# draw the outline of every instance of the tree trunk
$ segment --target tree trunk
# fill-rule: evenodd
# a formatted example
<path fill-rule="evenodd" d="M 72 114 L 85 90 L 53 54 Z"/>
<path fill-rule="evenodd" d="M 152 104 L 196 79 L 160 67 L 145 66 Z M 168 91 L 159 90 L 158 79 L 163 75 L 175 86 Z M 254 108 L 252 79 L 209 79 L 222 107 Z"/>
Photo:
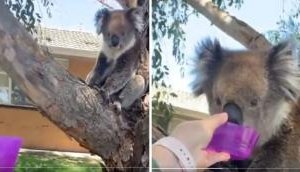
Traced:
<path fill-rule="evenodd" d="M 188 4 L 192 6 L 195 10 L 199 12 L 212 22 L 215 25 L 224 32 L 249 49 L 268 49 L 272 46 L 270 42 L 261 34 L 255 30 L 250 26 L 244 22 L 231 15 L 227 12 L 223 11 L 220 9 L 214 4 L 213 4 L 212 0 L 185 0 Z"/>
<path fill-rule="evenodd" d="M 123 167 L 148 167 L 148 107 L 143 105 L 143 99 L 136 102 L 131 110 L 119 112 L 115 110 L 114 106 L 107 102 L 107 98 L 96 90 L 89 87 L 82 81 L 63 69 L 60 65 L 56 63 L 52 57 L 43 52 L 37 44 L 27 32 L 23 26 L 18 22 L 7 8 L 1 0 L 0 5 L 0 65 L 17 84 L 20 88 L 34 103 L 43 115 L 64 131 L 68 135 L 74 138 L 84 147 L 90 150 L 90 152 L 99 155 L 104 161 L 107 167 L 114 167 L 120 170 Z M 148 60 L 144 60 L 141 70 L 146 78 L 148 75 L 148 66 L 146 64 Z M 148 57 L 146 46 L 142 56 L 147 59 Z"/>

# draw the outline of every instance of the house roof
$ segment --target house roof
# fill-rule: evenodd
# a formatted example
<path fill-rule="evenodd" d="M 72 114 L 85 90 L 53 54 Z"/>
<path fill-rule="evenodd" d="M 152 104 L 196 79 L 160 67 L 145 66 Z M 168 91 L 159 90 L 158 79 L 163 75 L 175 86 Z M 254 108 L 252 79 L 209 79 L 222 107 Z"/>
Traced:
<path fill-rule="evenodd" d="M 87 32 L 77 31 L 73 31 L 57 29 L 49 28 L 45 28 L 41 27 L 43 28 L 38 29 L 38 35 L 37 33 L 38 42 L 40 45 L 48 47 L 50 52 L 56 54 L 66 55 L 87 57 L 96 58 L 101 47 L 101 37 L 95 34 Z"/>

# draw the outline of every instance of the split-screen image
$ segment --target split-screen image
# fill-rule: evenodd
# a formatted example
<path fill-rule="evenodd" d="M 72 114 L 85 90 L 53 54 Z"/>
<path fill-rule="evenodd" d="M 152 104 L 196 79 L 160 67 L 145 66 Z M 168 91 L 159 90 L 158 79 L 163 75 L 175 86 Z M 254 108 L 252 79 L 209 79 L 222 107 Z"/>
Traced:
<path fill-rule="evenodd" d="M 300 171 L 300 64 L 300 0 L 285 1 L 279 0 L 146 0 L 82 0 L 78 1 L 64 0 L 5 0 L 0 2 L 0 172 L 54 172 L 155 171 L 159 172 L 172 171 L 190 172 L 195 171 Z"/>

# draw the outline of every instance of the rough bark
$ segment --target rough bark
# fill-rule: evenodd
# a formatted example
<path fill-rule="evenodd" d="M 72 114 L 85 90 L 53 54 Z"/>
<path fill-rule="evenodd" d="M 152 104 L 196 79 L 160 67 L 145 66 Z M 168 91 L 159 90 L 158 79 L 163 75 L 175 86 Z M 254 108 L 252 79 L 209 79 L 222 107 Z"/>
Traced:
<path fill-rule="evenodd" d="M 84 147 L 90 150 L 90 152 L 99 155 L 104 161 L 107 167 L 116 167 L 120 170 L 124 167 L 135 167 L 148 166 L 148 106 L 143 104 L 143 99 L 135 103 L 131 110 L 127 111 L 118 112 L 111 103 L 107 102 L 106 94 L 101 94 L 96 90 L 89 87 L 82 81 L 63 69 L 51 56 L 43 52 L 21 24 L 17 21 L 4 4 L 2 0 L 0 3 L 0 65 L 17 84 L 20 88 L 34 103 L 44 116 L 50 120 L 67 134 L 75 139 Z M 144 68 L 140 69 L 146 77 L 148 74 L 148 66 L 141 64 Z M 148 58 L 148 54 L 143 54 L 144 58 Z"/>
<path fill-rule="evenodd" d="M 187 3 L 192 6 L 195 10 L 199 12 L 212 22 L 215 25 L 224 32 L 249 49 L 267 49 L 271 48 L 271 44 L 265 37 L 250 26 L 244 22 L 233 16 L 232 16 L 227 12 L 223 11 L 220 9 L 214 4 L 213 4 L 212 0 L 186 0 Z"/>

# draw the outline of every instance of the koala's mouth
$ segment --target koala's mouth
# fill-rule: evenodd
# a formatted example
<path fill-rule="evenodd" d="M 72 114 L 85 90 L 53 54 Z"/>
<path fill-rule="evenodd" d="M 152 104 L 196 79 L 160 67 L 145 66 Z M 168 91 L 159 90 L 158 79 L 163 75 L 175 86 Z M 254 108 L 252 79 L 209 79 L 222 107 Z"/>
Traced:
<path fill-rule="evenodd" d="M 123 46 L 120 44 L 116 46 L 111 45 L 110 47 L 113 49 L 118 50 L 122 49 Z"/>
<path fill-rule="evenodd" d="M 223 111 L 227 113 L 228 115 L 228 121 L 234 123 L 241 125 L 243 124 L 243 114 L 241 109 L 237 104 L 233 103 L 228 103 L 223 107 Z"/>

